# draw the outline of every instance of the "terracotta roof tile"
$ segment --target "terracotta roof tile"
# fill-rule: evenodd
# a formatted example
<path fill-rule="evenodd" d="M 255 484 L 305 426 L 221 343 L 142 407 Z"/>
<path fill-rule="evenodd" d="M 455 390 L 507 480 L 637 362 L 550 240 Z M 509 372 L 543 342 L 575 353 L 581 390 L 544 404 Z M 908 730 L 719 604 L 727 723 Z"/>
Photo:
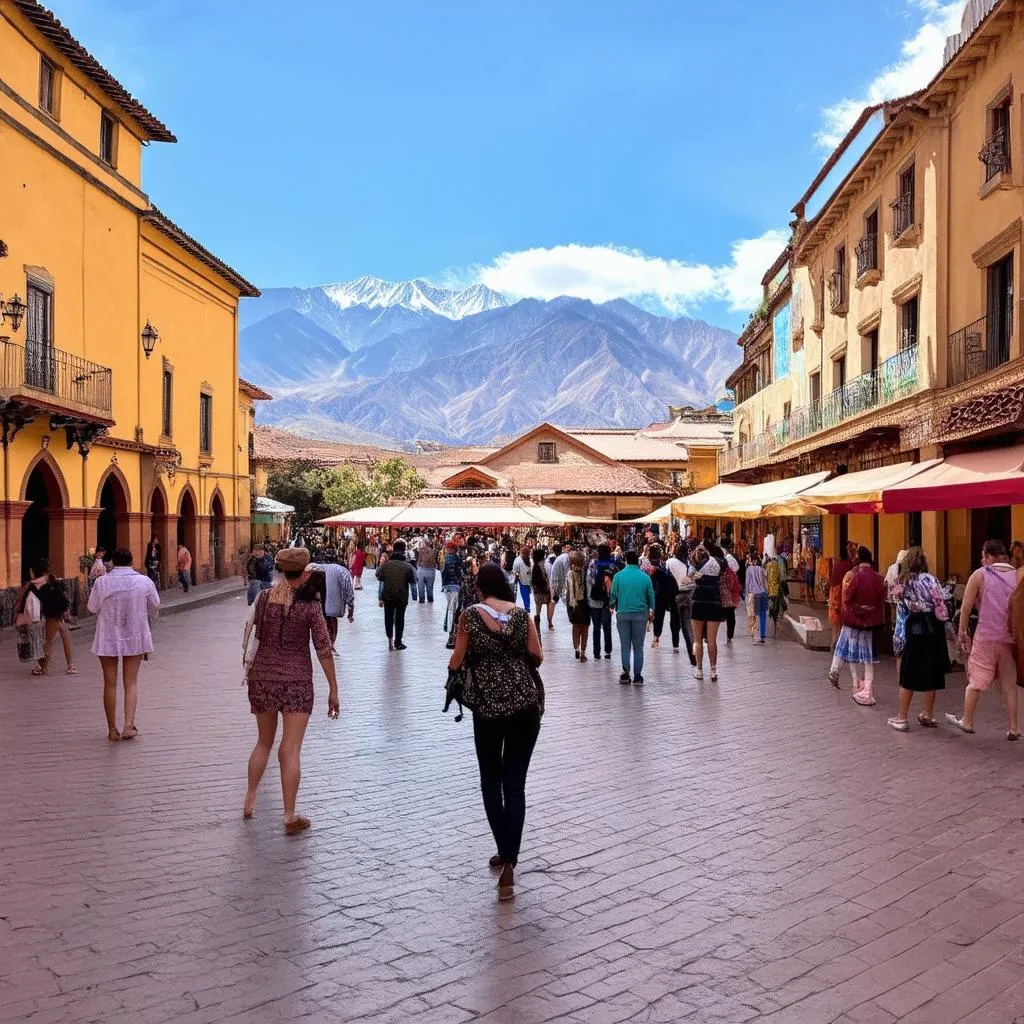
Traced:
<path fill-rule="evenodd" d="M 273 396 L 258 386 L 240 377 L 239 376 L 238 381 L 239 390 L 255 400 L 267 401 L 272 400 Z"/>
<path fill-rule="evenodd" d="M 261 293 L 258 289 L 216 256 L 157 209 L 153 207 L 141 216 L 200 262 L 204 264 L 239 289 L 240 294 L 245 297 L 259 297 Z"/>
<path fill-rule="evenodd" d="M 35 0 L 15 0 L 15 4 L 36 29 L 80 71 L 104 92 L 112 101 L 147 131 L 150 140 L 176 143 L 176 138 L 163 123 L 153 115 L 137 100 L 82 46 L 50 11 Z"/>
<path fill-rule="evenodd" d="M 653 480 L 638 470 L 627 466 L 548 464 L 535 463 L 504 467 L 500 475 L 519 490 L 547 490 L 565 493 L 610 494 L 675 495 L 675 491 Z"/>
<path fill-rule="evenodd" d="M 305 460 L 327 468 L 348 463 L 363 464 L 404 454 L 363 445 L 348 444 L 321 440 L 313 440 L 268 426 L 257 424 L 254 431 L 255 460 L 270 463 Z"/>
<path fill-rule="evenodd" d="M 659 462 L 688 461 L 689 454 L 684 444 L 673 437 L 649 436 L 637 430 L 572 429 L 565 432 L 604 455 L 621 462 Z"/>

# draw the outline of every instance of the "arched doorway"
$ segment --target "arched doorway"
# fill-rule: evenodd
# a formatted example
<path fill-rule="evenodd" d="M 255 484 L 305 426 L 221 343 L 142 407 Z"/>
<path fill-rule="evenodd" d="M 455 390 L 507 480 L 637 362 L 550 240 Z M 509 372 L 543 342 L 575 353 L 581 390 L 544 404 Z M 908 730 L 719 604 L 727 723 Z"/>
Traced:
<path fill-rule="evenodd" d="M 219 491 L 214 494 L 211 504 L 210 531 L 210 545 L 211 559 L 214 569 L 214 578 L 219 579 L 224 577 L 224 566 L 226 535 L 226 527 L 224 504 Z"/>
<path fill-rule="evenodd" d="M 177 528 L 177 544 L 184 544 L 191 554 L 193 559 L 191 574 L 193 584 L 197 579 L 197 510 L 194 496 L 190 487 L 185 488 L 180 501 Z M 172 564 L 176 564 L 176 557 Z"/>
<path fill-rule="evenodd" d="M 38 460 L 27 476 L 22 495 L 22 499 L 31 503 L 25 513 L 22 522 L 21 573 L 23 581 L 29 578 L 32 565 L 43 559 L 53 562 L 63 553 L 57 550 L 62 545 L 61 523 L 52 519 L 52 514 L 64 508 L 63 487 L 57 471 L 46 456 Z M 62 571 L 62 566 L 55 565 L 56 572 Z"/>
<path fill-rule="evenodd" d="M 101 510 L 97 522 L 96 545 L 109 553 L 120 547 L 130 547 L 128 518 L 129 506 L 129 498 L 122 478 L 116 472 L 109 472 L 100 488 L 99 506 Z"/>

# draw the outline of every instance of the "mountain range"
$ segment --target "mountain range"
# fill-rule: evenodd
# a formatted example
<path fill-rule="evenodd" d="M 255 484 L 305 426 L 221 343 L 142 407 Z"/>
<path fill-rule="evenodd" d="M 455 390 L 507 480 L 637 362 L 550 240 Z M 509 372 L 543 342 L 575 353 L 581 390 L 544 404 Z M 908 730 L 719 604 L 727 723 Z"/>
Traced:
<path fill-rule="evenodd" d="M 640 426 L 665 417 L 668 405 L 708 405 L 720 398 L 725 378 L 738 359 L 735 334 L 696 319 L 659 317 L 621 299 L 599 304 L 571 297 L 514 301 L 480 284 L 460 290 L 440 287 L 420 279 L 397 283 L 366 276 L 350 282 L 311 288 L 271 288 L 243 304 L 240 322 L 240 374 L 276 396 L 260 409 L 260 420 L 308 436 L 399 446 L 416 439 L 455 443 L 482 443 L 518 433 L 545 420 L 568 426 Z"/>

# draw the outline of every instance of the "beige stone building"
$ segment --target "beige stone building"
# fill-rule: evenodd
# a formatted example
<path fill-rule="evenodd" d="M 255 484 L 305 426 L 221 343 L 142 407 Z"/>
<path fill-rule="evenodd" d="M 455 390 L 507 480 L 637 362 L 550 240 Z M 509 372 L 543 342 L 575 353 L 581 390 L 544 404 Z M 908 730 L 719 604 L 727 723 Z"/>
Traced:
<path fill-rule="evenodd" d="M 1019 314 L 1024 173 L 1022 84 L 1024 73 L 1024 0 L 973 0 L 965 9 L 962 31 L 948 41 L 945 66 L 924 90 L 866 110 L 795 206 L 792 242 L 764 278 L 764 301 L 740 338 L 744 360 L 729 379 L 737 398 L 733 444 L 720 455 L 720 478 L 733 482 L 776 480 L 814 471 L 880 473 L 887 465 L 953 456 L 970 469 L 972 453 L 1004 449 L 1024 440 L 1024 367 Z M 921 540 L 939 573 L 967 574 L 985 537 L 1024 538 L 1024 491 L 1012 476 L 998 494 L 950 489 L 948 474 L 906 511 L 824 515 L 818 524 L 826 554 L 835 554 L 847 536 L 871 547 L 884 566 L 911 540 Z M 854 165 L 833 189 L 834 169 L 844 159 Z M 795 532 L 797 521 L 773 525 Z"/>

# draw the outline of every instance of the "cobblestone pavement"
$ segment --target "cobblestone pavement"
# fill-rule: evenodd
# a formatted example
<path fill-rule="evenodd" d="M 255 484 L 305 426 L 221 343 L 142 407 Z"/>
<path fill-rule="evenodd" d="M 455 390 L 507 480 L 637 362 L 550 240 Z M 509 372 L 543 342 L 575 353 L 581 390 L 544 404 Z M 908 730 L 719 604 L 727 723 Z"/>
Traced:
<path fill-rule="evenodd" d="M 618 685 L 617 660 L 576 664 L 561 609 L 544 671 L 550 703 L 530 779 L 527 827 L 516 902 L 498 905 L 486 858 L 493 852 L 476 786 L 471 724 L 440 715 L 445 659 L 439 605 L 409 608 L 408 651 L 387 654 L 377 606 L 363 593 L 356 626 L 341 625 L 342 722 L 327 722 L 323 687 L 306 745 L 300 807 L 315 820 L 311 832 L 291 840 L 282 835 L 276 763 L 269 769 L 254 822 L 241 821 L 244 766 L 255 733 L 238 675 L 241 599 L 174 616 L 159 625 L 158 654 L 144 669 L 137 742 L 107 743 L 96 663 L 81 651 L 82 675 L 36 681 L 13 660 L 8 634 L 1 666 L 0 1020 L 42 1022 L 360 1021 L 612 1024 L 619 1021 L 1006 1024 L 1024 1015 L 1024 835 L 1020 744 L 1006 743 L 995 695 L 986 695 L 977 736 L 916 729 L 904 736 L 884 727 L 894 698 L 891 666 L 883 671 L 877 709 L 861 709 L 825 683 L 826 657 L 786 644 L 753 647 L 743 639 L 722 654 L 721 682 L 696 684 L 683 657 L 650 651 L 644 691 Z M 954 677 L 939 715 L 961 699 L 962 677 Z"/>

